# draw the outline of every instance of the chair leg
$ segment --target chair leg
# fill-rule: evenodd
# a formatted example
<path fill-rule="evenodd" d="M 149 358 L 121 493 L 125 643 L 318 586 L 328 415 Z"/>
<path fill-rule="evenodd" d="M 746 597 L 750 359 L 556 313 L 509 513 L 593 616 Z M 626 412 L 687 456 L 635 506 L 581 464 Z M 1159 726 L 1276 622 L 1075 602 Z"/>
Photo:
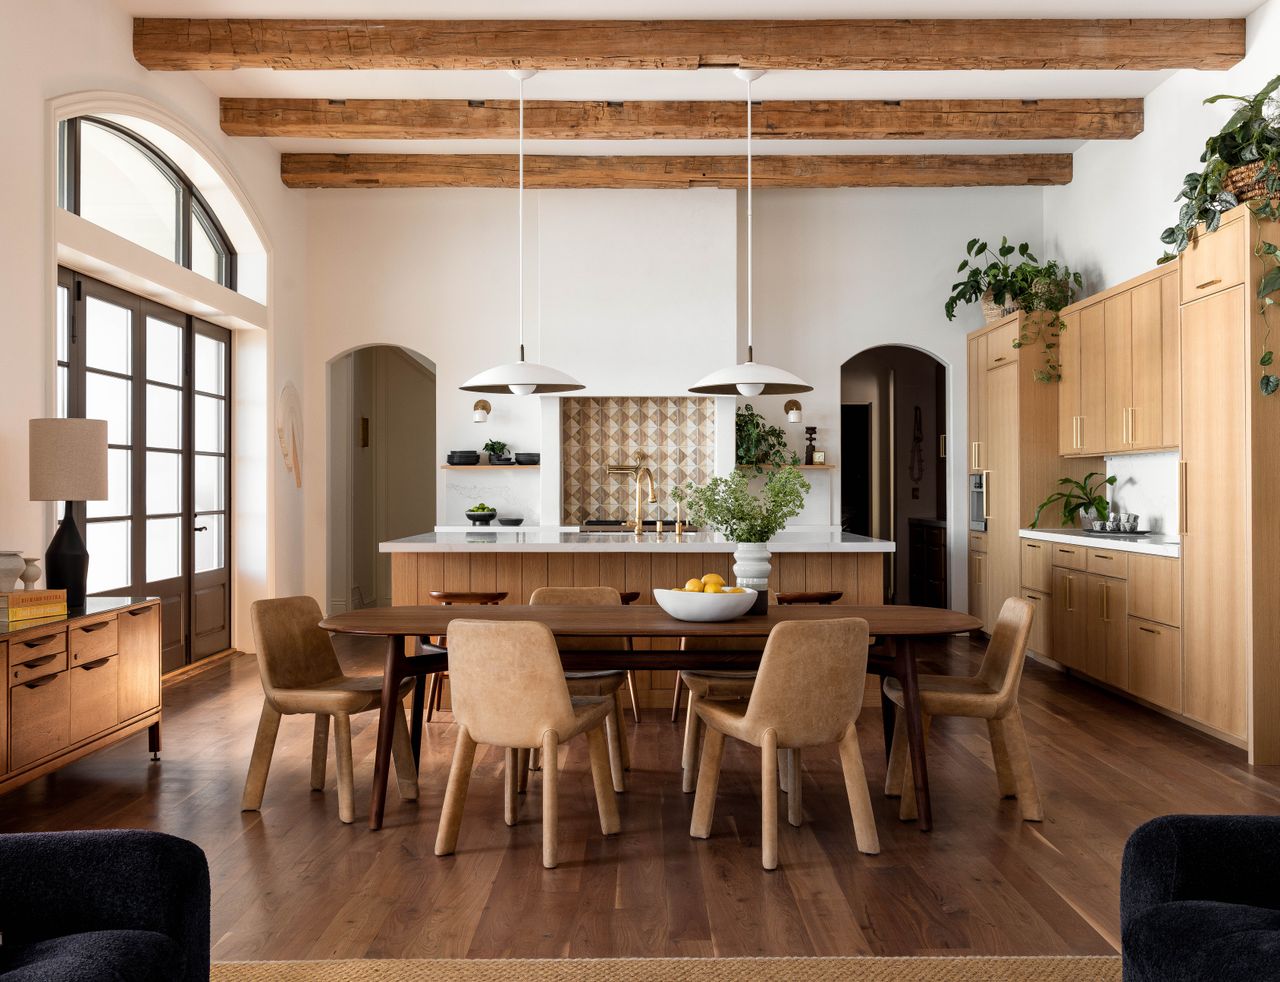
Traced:
<path fill-rule="evenodd" d="M 602 835 L 614 835 L 620 830 L 620 821 L 614 787 L 610 782 L 611 765 L 610 760 L 610 751 L 606 744 L 606 737 L 602 727 L 595 727 L 587 732 L 592 775 Z"/>
<path fill-rule="evenodd" d="M 519 762 L 517 749 L 507 747 L 505 751 L 504 772 L 504 820 L 507 826 L 517 825 L 519 806 L 518 788 L 519 782 Z"/>
<path fill-rule="evenodd" d="M 987 727 L 999 792 L 1001 798 L 1012 798 L 1017 796 L 1017 790 L 1009 760 L 1004 730 L 999 719 L 987 719 Z"/>
<path fill-rule="evenodd" d="M 839 745 L 841 763 L 852 819 L 856 844 L 859 851 L 866 854 L 878 854 L 880 850 L 878 834 L 856 728 L 851 725 Z"/>
<path fill-rule="evenodd" d="M 529 765 L 530 751 L 527 749 L 519 749 L 517 752 L 517 768 L 518 774 L 517 789 L 518 793 L 523 794 L 527 792 L 528 784 L 528 777 L 530 769 Z"/>
<path fill-rule="evenodd" d="M 625 718 L 625 704 L 622 693 L 621 687 L 614 691 L 615 711 L 620 739 L 620 747 L 623 769 L 629 771 L 631 767 L 631 754 L 630 743 Z"/>
<path fill-rule="evenodd" d="M 409 730 L 414 763 L 416 767 L 420 765 L 421 745 L 425 714 L 427 680 L 426 676 L 420 675 L 415 678 L 412 698 Z"/>
<path fill-rule="evenodd" d="M 634 721 L 638 725 L 641 721 L 641 712 L 638 704 L 638 700 L 635 675 L 634 670 L 627 670 L 626 674 L 627 678 L 627 685 Z"/>
<path fill-rule="evenodd" d="M 613 789 L 619 793 L 625 792 L 625 769 L 622 746 L 626 736 L 621 732 L 621 714 L 616 701 L 604 721 L 602 734 L 606 741 L 606 759 L 609 764 Z"/>
<path fill-rule="evenodd" d="M 395 720 L 395 732 L 393 736 L 392 754 L 396 772 L 399 793 L 402 800 L 416 800 L 418 796 L 418 772 L 413 753 L 411 737 L 402 703 L 398 708 Z"/>
<path fill-rule="evenodd" d="M 431 722 L 439 702 L 439 694 L 441 686 L 440 673 L 433 673 L 428 678 L 428 684 L 429 686 L 425 702 L 425 718 L 427 722 Z"/>
<path fill-rule="evenodd" d="M 543 736 L 542 759 L 543 866 L 549 869 L 557 866 L 558 805 L 558 738 L 555 731 L 547 731 Z"/>
<path fill-rule="evenodd" d="M 1043 810 L 1029 754 L 1029 750 L 1019 708 L 1015 705 L 1004 720 L 999 721 L 1008 753 L 1010 767 L 1017 790 L 1017 795 L 1023 821 L 1043 821 Z"/>
<path fill-rule="evenodd" d="M 682 789 L 685 794 L 694 792 L 698 771 L 698 742 L 702 723 L 695 709 L 700 697 L 691 689 L 689 694 L 682 754 Z"/>
<path fill-rule="evenodd" d="M 778 809 L 778 760 L 776 731 L 767 728 L 763 735 L 761 751 L 761 835 L 762 867 L 767 870 L 777 869 Z"/>
<path fill-rule="evenodd" d="M 311 777 L 311 789 L 317 791 L 323 791 L 325 787 L 330 723 L 330 717 L 326 714 L 319 713 L 315 715 L 314 726 Z"/>
<path fill-rule="evenodd" d="M 242 797 L 242 811 L 259 811 L 264 794 L 271 761 L 280 723 L 281 714 L 264 699 L 264 701 Z"/>
<path fill-rule="evenodd" d="M 679 713 L 681 690 L 683 686 L 682 680 L 679 671 L 676 671 L 671 718 L 671 722 L 677 722 Z"/>
<path fill-rule="evenodd" d="M 785 794 L 789 793 L 791 778 L 791 763 L 786 750 L 779 749 L 778 752 L 778 782 L 780 791 Z"/>
<path fill-rule="evenodd" d="M 908 744 L 904 712 L 890 703 L 893 708 L 892 736 L 886 769 L 885 792 L 886 797 L 899 797 L 903 793 L 905 769 L 909 759 Z"/>
<path fill-rule="evenodd" d="M 698 771 L 698 778 L 690 829 L 691 837 L 706 839 L 709 835 L 714 816 L 715 805 L 725 740 L 724 734 L 712 727 L 704 727 L 705 733 Z"/>
<path fill-rule="evenodd" d="M 351 739 L 350 716 L 346 713 L 335 713 L 333 717 L 334 738 L 339 802 L 339 817 L 341 822 L 349 824 L 353 822 L 355 817 L 354 798 L 354 780 Z"/>
<path fill-rule="evenodd" d="M 794 827 L 801 827 L 803 819 L 801 779 L 800 774 L 800 758 L 801 752 L 798 747 L 782 751 L 782 757 L 786 765 L 786 772 L 789 786 L 788 797 L 788 823 Z"/>
<path fill-rule="evenodd" d="M 538 772 L 541 768 L 541 753 L 540 748 L 535 747 L 530 750 L 528 767 L 531 772 Z"/>
<path fill-rule="evenodd" d="M 455 850 L 477 746 L 464 726 L 459 728 L 444 798 L 440 822 L 434 851 L 437 856 L 452 854 Z"/>

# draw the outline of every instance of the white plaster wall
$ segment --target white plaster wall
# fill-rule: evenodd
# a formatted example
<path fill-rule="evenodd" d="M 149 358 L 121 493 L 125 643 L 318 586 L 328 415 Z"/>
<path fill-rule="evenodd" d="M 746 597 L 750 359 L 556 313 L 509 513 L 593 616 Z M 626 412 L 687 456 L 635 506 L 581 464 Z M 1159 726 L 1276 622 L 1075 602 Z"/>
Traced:
<path fill-rule="evenodd" d="M 1110 494 L 1111 507 L 1114 512 L 1131 512 L 1140 515 L 1140 527 L 1157 532 L 1176 535 L 1180 527 L 1179 508 L 1179 483 L 1178 464 L 1180 455 L 1175 451 L 1110 456 L 1106 458 L 1106 473 L 1118 479 Z"/>
<path fill-rule="evenodd" d="M 1102 290 L 1152 268 L 1166 248 L 1158 239 L 1162 230 L 1175 222 L 1179 207 L 1173 200 L 1186 173 L 1199 169 L 1205 139 L 1217 131 L 1233 111 L 1229 103 L 1202 106 L 1204 97 L 1224 92 L 1241 95 L 1251 94 L 1280 72 L 1280 0 L 1269 0 L 1247 18 L 1246 58 L 1226 72 L 1178 71 L 1145 98 L 1145 131 L 1133 140 L 1088 142 L 1074 154 L 1074 179 L 1068 186 L 1044 189 L 1044 220 L 1047 249 L 1086 274 L 1088 292 Z"/>
<path fill-rule="evenodd" d="M 6 299 L 2 330 L 6 357 L 0 432 L 0 453 L 7 462 L 5 479 L 0 484 L 0 543 L 30 555 L 42 555 L 52 528 L 47 507 L 27 500 L 27 419 L 52 414 L 54 258 L 49 203 L 55 192 L 48 100 L 76 92 L 101 90 L 137 96 L 184 120 L 233 170 L 265 228 L 275 257 L 269 295 L 273 321 L 270 335 L 236 339 L 238 354 L 254 356 L 262 371 L 246 370 L 237 380 L 236 419 L 254 418 L 254 432 L 235 432 L 237 511 L 260 518 L 266 541 L 236 542 L 236 602 L 233 614 L 233 644 L 253 648 L 245 615 L 248 603 L 257 596 L 298 591 L 302 585 L 302 494 L 284 476 L 270 431 L 275 391 L 289 378 L 299 384 L 305 219 L 303 203 L 280 184 L 278 154 L 257 141 L 233 141 L 219 133 L 217 99 L 194 78 L 178 73 L 148 73 L 132 58 L 131 17 L 102 0 L 46 0 L 40 3 L 7 2 L 0 7 L 0 36 L 23 38 L 0 58 L 0 131 L 5 134 L 4 154 L 0 154 L 0 207 L 6 233 L 0 237 L 0 295 Z"/>

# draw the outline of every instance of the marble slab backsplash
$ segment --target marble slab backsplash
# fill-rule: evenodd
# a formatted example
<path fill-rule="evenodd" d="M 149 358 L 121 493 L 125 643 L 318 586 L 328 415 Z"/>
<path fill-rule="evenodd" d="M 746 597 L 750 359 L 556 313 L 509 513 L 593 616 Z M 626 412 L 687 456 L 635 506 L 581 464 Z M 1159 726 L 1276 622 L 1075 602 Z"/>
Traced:
<path fill-rule="evenodd" d="M 1177 452 L 1155 452 L 1151 453 L 1119 455 L 1105 458 L 1107 474 L 1117 476 L 1117 481 L 1111 493 L 1112 510 L 1116 512 L 1134 512 L 1140 516 L 1139 528 L 1176 536 L 1179 529 L 1179 456 Z"/>
<path fill-rule="evenodd" d="M 608 476 L 609 465 L 633 465 L 638 452 L 645 454 L 645 465 L 652 469 L 658 504 L 646 506 L 646 518 L 671 517 L 675 512 L 668 493 L 675 486 L 690 481 L 704 483 L 714 475 L 715 453 L 715 398 L 665 397 L 561 398 L 561 447 L 563 519 L 566 524 L 580 524 L 586 520 L 626 518 L 634 514 L 634 483 L 629 476 Z"/>

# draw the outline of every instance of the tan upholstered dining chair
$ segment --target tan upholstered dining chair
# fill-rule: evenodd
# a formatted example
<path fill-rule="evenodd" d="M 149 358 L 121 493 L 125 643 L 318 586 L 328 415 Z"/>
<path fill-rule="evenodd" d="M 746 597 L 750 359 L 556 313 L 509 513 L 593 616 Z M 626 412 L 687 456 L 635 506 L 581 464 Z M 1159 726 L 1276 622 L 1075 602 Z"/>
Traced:
<path fill-rule="evenodd" d="M 869 638 L 867 622 L 857 617 L 817 621 L 780 623 L 772 629 L 762 656 L 755 686 L 748 702 L 699 701 L 694 708 L 706 727 L 690 831 L 691 837 L 706 838 L 710 835 L 725 737 L 730 736 L 761 749 L 762 801 L 762 866 L 774 870 L 778 864 L 778 751 L 838 743 L 857 849 L 865 854 L 879 853 L 879 843 L 856 728 L 864 691 Z M 799 825 L 800 809 L 789 807 L 789 821 Z M 798 801 L 798 780 L 792 786 L 791 799 Z"/>
<path fill-rule="evenodd" d="M 522 768 L 518 752 L 538 748 L 542 751 L 543 866 L 553 869 L 557 864 L 558 785 L 558 748 L 584 732 L 589 744 L 590 763 L 602 834 L 616 834 L 620 826 L 615 794 L 611 786 L 604 723 L 616 702 L 609 696 L 570 697 L 555 639 L 546 625 L 531 621 L 499 622 L 460 619 L 450 623 L 449 644 L 453 710 L 458 732 L 435 848 L 438 857 L 455 851 L 477 745 L 484 744 L 505 748 L 505 822 L 513 826 L 518 819 L 518 784 Z"/>
<path fill-rule="evenodd" d="M 918 678 L 925 736 L 932 716 L 970 717 L 986 720 L 1000 796 L 1017 798 L 1024 821 L 1042 821 L 1043 813 L 1018 704 L 1018 696 L 1034 609 L 1030 602 L 1011 596 L 1004 603 L 977 675 L 970 677 L 923 675 Z M 902 795 L 900 815 L 904 820 L 916 817 L 916 804 L 902 708 L 903 698 L 899 682 L 886 677 L 883 690 L 897 708 L 885 791 L 889 796 Z"/>
<path fill-rule="evenodd" d="M 630 749 L 626 730 L 622 686 L 629 681 L 625 670 L 567 671 L 565 677 L 571 697 L 607 697 L 613 700 L 614 708 L 605 719 L 614 791 L 625 792 L 625 772 L 630 766 Z M 530 596 L 530 605 L 622 606 L 620 591 L 607 586 L 583 586 L 561 587 L 537 587 Z M 586 650 L 628 649 L 629 641 L 624 638 L 561 637 L 556 640 L 560 651 Z"/>
<path fill-rule="evenodd" d="M 318 626 L 322 616 L 318 603 L 308 595 L 255 601 L 251 606 L 251 618 L 264 697 L 263 706 L 242 799 L 242 810 L 257 811 L 261 806 L 282 714 L 315 714 L 311 775 L 312 790 L 324 791 L 330 727 L 332 719 L 336 762 L 340 820 L 345 823 L 354 822 L 354 780 L 349 716 L 379 708 L 383 681 L 381 675 L 352 677 L 344 674 L 328 634 Z M 396 716 L 393 752 L 400 794 L 406 800 L 417 799 L 417 775 L 402 705 Z M 405 680 L 401 696 L 408 693 L 414 680 Z"/>

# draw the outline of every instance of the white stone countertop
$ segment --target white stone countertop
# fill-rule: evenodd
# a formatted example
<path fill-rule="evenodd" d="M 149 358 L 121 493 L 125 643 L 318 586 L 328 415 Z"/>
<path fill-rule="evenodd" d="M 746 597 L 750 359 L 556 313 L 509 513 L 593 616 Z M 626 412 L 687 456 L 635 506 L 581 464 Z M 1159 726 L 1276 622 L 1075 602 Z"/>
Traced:
<path fill-rule="evenodd" d="M 1094 548 L 1172 558 L 1180 558 L 1180 541 L 1179 536 L 1153 533 L 1148 535 L 1096 534 L 1077 529 L 1021 529 L 1019 535 L 1023 538 L 1088 546 Z"/>
<path fill-rule="evenodd" d="M 477 528 L 465 527 L 441 527 L 435 531 L 382 542 L 379 548 L 382 553 L 504 551 L 550 552 L 733 552 L 736 545 L 717 533 L 701 532 L 684 534 L 679 540 L 668 530 L 660 537 L 651 531 L 639 536 L 629 532 L 583 533 L 574 528 L 550 526 Z M 771 553 L 796 552 L 857 552 L 890 553 L 896 551 L 894 542 L 845 533 L 834 527 L 799 527 L 785 530 L 768 543 Z"/>

